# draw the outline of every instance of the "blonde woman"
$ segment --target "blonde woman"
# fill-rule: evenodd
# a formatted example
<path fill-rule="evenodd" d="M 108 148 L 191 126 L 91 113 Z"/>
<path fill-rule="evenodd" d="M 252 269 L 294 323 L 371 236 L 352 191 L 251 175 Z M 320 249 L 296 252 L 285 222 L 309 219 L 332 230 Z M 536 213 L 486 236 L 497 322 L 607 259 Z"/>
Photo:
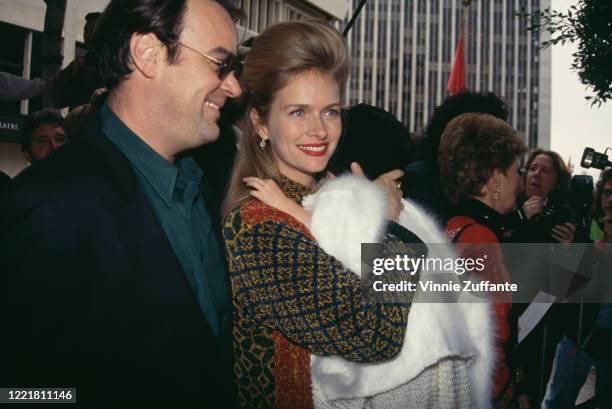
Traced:
<path fill-rule="evenodd" d="M 313 192 L 319 175 L 323 172 L 337 145 L 341 131 L 340 108 L 340 90 L 346 79 L 348 63 L 346 46 L 340 34 L 326 22 L 313 20 L 278 24 L 267 29 L 255 40 L 242 76 L 250 100 L 249 121 L 235 166 L 225 203 L 224 236 L 228 253 L 235 318 L 234 329 L 235 372 L 241 407 L 266 408 L 292 408 L 333 407 L 341 403 L 331 401 L 313 371 L 314 354 L 363 364 L 388 361 L 399 353 L 405 340 L 410 305 L 408 301 L 394 304 L 367 303 L 363 297 L 359 277 L 321 247 L 308 227 L 311 223 L 310 214 L 300 207 L 303 198 Z M 409 232 L 397 224 L 400 218 L 401 196 L 395 181 L 403 173 L 396 171 L 381 176 L 375 189 L 378 205 L 384 218 L 389 219 L 380 233 L 394 239 Z M 253 199 L 267 187 L 279 187 L 283 194 L 275 197 L 291 199 L 290 211 L 280 202 L 266 200 L 269 204 Z M 367 394 L 353 394 L 338 397 L 344 407 L 361 407 L 375 399 Z M 396 405 L 411 405 L 410 400 L 400 400 L 389 395 Z M 426 389 L 418 398 L 428 397 Z M 378 392 L 387 391 L 383 384 Z"/>

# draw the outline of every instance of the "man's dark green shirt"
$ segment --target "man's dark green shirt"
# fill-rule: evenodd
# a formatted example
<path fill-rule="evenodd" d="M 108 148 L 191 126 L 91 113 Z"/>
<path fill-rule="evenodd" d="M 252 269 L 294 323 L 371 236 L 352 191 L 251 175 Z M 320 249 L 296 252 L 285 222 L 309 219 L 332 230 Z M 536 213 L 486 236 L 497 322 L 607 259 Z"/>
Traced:
<path fill-rule="evenodd" d="M 178 159 L 174 165 L 163 158 L 127 127 L 112 111 L 106 103 L 102 109 L 103 131 L 127 158 L 135 172 L 141 188 L 155 212 L 166 235 L 181 265 L 213 332 L 219 337 L 224 320 L 229 319 L 229 294 L 226 280 L 225 267 L 219 245 L 211 224 L 211 218 L 205 206 L 201 192 L 202 171 L 193 158 L 185 157 Z"/>

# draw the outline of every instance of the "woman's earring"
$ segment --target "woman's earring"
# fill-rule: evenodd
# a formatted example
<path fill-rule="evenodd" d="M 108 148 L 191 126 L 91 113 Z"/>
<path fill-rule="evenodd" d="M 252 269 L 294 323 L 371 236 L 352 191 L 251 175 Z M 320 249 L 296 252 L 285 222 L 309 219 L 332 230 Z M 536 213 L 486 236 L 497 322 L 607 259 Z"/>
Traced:
<path fill-rule="evenodd" d="M 493 200 L 498 201 L 496 200 L 500 200 L 501 195 L 500 194 L 500 190 L 499 183 L 496 187 L 494 192 L 493 193 Z"/>
<path fill-rule="evenodd" d="M 262 150 L 265 149 L 266 145 L 266 140 L 262 138 L 260 141 L 259 145 Z"/>

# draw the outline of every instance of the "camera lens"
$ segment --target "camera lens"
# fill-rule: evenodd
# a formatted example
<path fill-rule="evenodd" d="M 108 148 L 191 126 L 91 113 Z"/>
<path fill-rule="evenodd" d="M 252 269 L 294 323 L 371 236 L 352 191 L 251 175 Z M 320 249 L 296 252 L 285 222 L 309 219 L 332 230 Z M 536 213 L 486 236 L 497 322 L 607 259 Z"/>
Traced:
<path fill-rule="evenodd" d="M 590 148 L 585 148 L 583 154 L 581 161 L 581 166 L 585 168 L 590 168 L 593 160 L 594 149 Z"/>

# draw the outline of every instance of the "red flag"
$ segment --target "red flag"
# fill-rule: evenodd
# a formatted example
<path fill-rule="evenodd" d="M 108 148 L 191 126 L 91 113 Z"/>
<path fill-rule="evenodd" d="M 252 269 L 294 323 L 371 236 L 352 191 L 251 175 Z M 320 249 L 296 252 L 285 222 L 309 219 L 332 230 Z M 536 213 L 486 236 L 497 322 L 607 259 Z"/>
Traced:
<path fill-rule="evenodd" d="M 448 80 L 447 89 L 449 93 L 454 94 L 458 93 L 465 89 L 466 89 L 466 80 L 464 56 L 464 20 L 461 25 L 461 31 L 459 40 L 457 44 L 454 60 Z"/>

